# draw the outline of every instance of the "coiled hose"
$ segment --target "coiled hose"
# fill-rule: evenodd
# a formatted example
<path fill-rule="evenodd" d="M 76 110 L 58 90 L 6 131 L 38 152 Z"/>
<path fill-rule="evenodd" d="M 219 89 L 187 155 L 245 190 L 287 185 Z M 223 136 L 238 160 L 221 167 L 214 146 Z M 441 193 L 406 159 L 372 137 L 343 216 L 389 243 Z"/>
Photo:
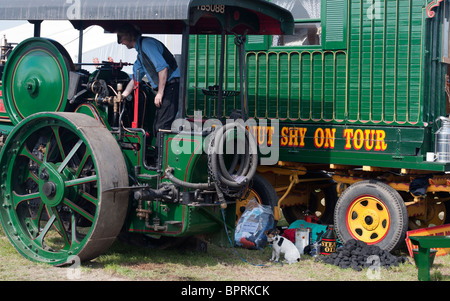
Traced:
<path fill-rule="evenodd" d="M 165 177 L 176 184 L 187 188 L 196 189 L 208 189 L 215 188 L 222 204 L 224 203 L 223 195 L 234 196 L 239 192 L 243 190 L 250 182 L 256 172 L 258 163 L 257 146 L 254 138 L 245 128 L 242 124 L 238 122 L 229 123 L 212 133 L 211 140 L 208 149 L 208 161 L 209 173 L 212 179 L 212 183 L 192 183 L 180 180 L 173 175 L 173 168 L 168 168 L 165 172 Z M 230 168 L 226 168 L 223 151 L 224 145 L 227 141 L 227 136 L 235 131 L 245 133 L 245 153 L 238 155 L 234 155 Z M 239 162 L 239 168 L 234 174 L 233 172 Z"/>
<path fill-rule="evenodd" d="M 255 174 L 258 161 L 256 142 L 249 132 L 245 129 L 243 125 L 237 122 L 227 124 L 219 129 L 211 140 L 209 147 L 209 165 L 210 173 L 214 180 L 218 185 L 231 190 L 239 189 L 247 185 Z M 245 153 L 238 155 L 234 153 L 233 161 L 228 169 L 225 165 L 223 150 L 227 135 L 232 133 L 236 129 L 238 132 L 245 133 Z M 237 165 L 240 157 L 240 163 L 239 168 L 233 175 L 233 171 Z"/>

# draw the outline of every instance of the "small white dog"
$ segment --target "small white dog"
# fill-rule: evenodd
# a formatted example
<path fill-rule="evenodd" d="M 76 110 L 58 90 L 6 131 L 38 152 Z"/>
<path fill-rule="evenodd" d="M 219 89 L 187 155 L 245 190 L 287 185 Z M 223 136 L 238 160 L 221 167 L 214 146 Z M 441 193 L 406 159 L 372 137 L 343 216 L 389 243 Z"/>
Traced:
<path fill-rule="evenodd" d="M 284 253 L 285 263 L 291 264 L 300 261 L 300 254 L 297 248 L 290 240 L 283 237 L 279 235 L 279 230 L 269 230 L 264 232 L 268 239 L 269 244 L 272 244 L 272 248 L 273 248 L 271 261 L 275 261 L 278 262 L 280 257 L 280 253 Z"/>

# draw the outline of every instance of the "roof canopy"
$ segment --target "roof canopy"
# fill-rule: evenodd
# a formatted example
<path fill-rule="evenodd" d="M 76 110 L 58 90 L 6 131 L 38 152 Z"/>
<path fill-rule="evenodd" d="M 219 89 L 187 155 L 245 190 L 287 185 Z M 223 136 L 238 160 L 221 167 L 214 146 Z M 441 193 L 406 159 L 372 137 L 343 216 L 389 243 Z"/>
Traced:
<path fill-rule="evenodd" d="M 41 0 L 37 1 L 21 0 L 8 1 L 0 0 L 0 20 L 25 20 L 32 21 L 55 20 L 70 20 L 75 27 L 79 29 L 94 25 L 101 25 L 105 30 L 113 32 L 120 23 L 129 22 L 140 26 L 143 33 L 181 33 L 185 24 L 189 25 L 191 33 L 206 33 L 217 34 L 223 31 L 240 34 L 246 32 L 250 34 L 292 34 L 294 25 L 292 16 L 290 12 L 272 3 L 262 0 L 135 0 L 131 1 L 117 0 Z"/>

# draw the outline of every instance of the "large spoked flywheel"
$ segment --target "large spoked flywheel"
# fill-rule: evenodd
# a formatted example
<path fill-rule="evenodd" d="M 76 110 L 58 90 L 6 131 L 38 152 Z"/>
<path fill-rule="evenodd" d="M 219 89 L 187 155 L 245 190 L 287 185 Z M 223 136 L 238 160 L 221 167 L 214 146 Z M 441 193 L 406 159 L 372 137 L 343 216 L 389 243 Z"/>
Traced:
<path fill-rule="evenodd" d="M 52 40 L 41 38 L 30 38 L 20 43 L 12 52 L 5 66 L 3 76 L 4 101 L 6 110 L 12 122 L 16 124 L 25 118 L 35 113 L 47 111 L 52 112 L 64 111 L 67 104 L 67 96 L 69 88 L 69 74 L 73 67 L 72 61 L 66 50 L 57 42 Z"/>
<path fill-rule="evenodd" d="M 60 265 L 76 260 L 75 255 L 82 261 L 94 258 L 106 251 L 115 239 L 124 223 L 128 201 L 128 192 L 108 192 L 107 190 L 128 185 L 128 174 L 123 155 L 115 139 L 106 128 L 94 119 L 84 114 L 58 112 L 60 113 L 39 113 L 30 116 L 13 129 L 1 151 L 0 166 L 1 198 L 0 215 L 2 225 L 11 242 L 19 252 L 30 260 Z"/>

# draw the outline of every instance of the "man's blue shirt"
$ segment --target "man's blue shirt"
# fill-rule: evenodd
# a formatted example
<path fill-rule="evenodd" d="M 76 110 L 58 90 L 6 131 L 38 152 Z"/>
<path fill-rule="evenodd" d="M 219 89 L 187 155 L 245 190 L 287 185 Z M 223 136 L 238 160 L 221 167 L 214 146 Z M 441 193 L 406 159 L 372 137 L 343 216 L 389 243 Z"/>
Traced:
<path fill-rule="evenodd" d="M 141 81 L 145 74 L 151 86 L 155 89 L 157 89 L 157 84 L 154 82 L 142 63 L 142 51 L 145 53 L 155 66 L 156 72 L 159 72 L 165 68 L 169 68 L 168 64 L 163 57 L 163 48 L 161 42 L 151 37 L 144 37 L 141 43 L 136 43 L 135 48 L 138 53 L 138 60 L 134 63 L 133 70 L 134 75 L 136 80 Z M 167 80 L 168 82 L 174 78 L 180 77 L 180 71 L 178 67 L 170 76 Z M 138 76 L 138 70 L 139 72 L 139 79 Z"/>

